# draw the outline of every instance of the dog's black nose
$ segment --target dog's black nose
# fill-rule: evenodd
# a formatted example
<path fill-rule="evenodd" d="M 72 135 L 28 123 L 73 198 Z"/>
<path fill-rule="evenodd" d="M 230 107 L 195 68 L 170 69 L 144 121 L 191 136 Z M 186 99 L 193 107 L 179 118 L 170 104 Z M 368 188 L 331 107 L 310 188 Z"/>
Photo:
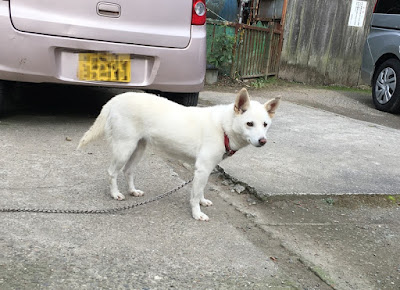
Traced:
<path fill-rule="evenodd" d="M 259 141 L 260 146 L 262 146 L 266 144 L 267 142 L 266 138 L 260 138 Z"/>

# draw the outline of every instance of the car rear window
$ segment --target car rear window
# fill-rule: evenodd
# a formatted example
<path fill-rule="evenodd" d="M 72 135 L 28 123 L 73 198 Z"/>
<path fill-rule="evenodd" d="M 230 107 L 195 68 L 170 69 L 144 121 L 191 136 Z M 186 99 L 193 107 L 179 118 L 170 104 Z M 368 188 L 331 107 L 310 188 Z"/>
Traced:
<path fill-rule="evenodd" d="M 389 14 L 400 14 L 400 1 L 396 0 L 378 0 L 375 8 L 374 13 Z"/>

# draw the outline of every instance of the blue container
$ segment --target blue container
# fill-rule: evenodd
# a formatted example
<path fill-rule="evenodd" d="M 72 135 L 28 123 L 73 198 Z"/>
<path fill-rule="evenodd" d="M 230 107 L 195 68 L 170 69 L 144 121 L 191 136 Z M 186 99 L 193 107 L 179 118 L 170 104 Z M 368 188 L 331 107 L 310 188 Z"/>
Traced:
<path fill-rule="evenodd" d="M 237 22 L 238 7 L 237 0 L 207 0 L 206 2 L 207 8 L 211 10 L 213 12 L 208 12 L 207 14 L 207 18 L 215 19 L 220 20 L 225 20 L 231 22 Z M 216 16 L 219 15 L 220 17 Z"/>

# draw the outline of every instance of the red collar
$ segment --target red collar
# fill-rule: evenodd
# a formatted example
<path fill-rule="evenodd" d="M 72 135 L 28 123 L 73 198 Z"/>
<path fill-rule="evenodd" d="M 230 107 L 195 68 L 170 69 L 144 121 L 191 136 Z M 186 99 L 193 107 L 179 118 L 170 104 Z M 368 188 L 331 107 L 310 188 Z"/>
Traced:
<path fill-rule="evenodd" d="M 225 153 L 227 157 L 231 156 L 237 152 L 233 150 L 230 147 L 229 142 L 229 138 L 224 131 L 224 142 L 226 151 Z"/>

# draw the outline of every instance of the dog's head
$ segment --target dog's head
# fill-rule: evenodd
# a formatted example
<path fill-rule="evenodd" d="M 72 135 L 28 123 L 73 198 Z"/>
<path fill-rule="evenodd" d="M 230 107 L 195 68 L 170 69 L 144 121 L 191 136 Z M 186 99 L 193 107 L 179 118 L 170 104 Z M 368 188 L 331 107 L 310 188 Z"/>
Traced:
<path fill-rule="evenodd" d="M 251 101 L 247 91 L 244 87 L 236 97 L 234 108 L 235 116 L 233 122 L 233 130 L 249 143 L 256 147 L 260 147 L 266 144 L 267 141 L 266 136 L 267 131 L 271 124 L 271 121 L 280 102 L 280 97 L 277 97 L 263 104 L 255 101 Z"/>

